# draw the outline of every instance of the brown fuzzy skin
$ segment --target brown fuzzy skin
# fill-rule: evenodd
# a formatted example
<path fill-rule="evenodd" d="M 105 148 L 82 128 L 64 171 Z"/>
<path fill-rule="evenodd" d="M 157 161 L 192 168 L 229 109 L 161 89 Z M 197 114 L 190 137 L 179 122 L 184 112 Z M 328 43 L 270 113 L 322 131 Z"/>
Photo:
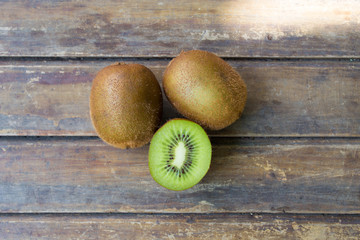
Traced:
<path fill-rule="evenodd" d="M 142 146 L 149 142 L 160 123 L 162 111 L 162 95 L 160 86 L 154 75 L 149 69 L 142 65 L 138 64 L 131 64 L 117 63 L 106 67 L 99 71 L 93 81 L 90 97 L 90 114 L 93 125 L 98 135 L 103 141 L 115 147 L 124 149 L 129 148 L 134 148 Z"/>
<path fill-rule="evenodd" d="M 247 91 L 245 83 L 237 72 L 226 62 L 214 54 L 206 51 L 198 50 L 192 50 L 187 52 L 183 52 L 169 63 L 165 71 L 163 78 L 163 86 L 165 94 L 173 106 L 184 116 L 210 130 L 220 130 L 234 123 L 241 115 L 244 109 L 247 97 Z"/>

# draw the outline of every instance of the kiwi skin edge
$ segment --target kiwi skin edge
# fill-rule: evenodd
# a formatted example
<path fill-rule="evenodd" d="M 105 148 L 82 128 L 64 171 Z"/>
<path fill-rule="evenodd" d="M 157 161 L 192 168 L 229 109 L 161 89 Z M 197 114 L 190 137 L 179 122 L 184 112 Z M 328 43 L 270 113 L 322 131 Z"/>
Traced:
<path fill-rule="evenodd" d="M 193 121 L 210 130 L 220 130 L 230 125 L 240 118 L 244 109 L 247 97 L 247 91 L 246 84 L 238 73 L 227 63 L 222 59 L 214 54 L 206 51 L 198 50 L 190 50 L 192 51 L 182 52 L 168 64 L 163 76 L 163 87 L 166 97 L 174 108 L 185 117 Z"/>
<path fill-rule="evenodd" d="M 153 73 L 149 69 L 142 65 L 138 64 L 115 63 L 104 68 L 99 71 L 93 81 L 90 96 L 90 118 L 97 134 L 103 141 L 115 147 L 124 149 L 140 147 L 148 143 L 159 126 L 161 120 L 162 110 L 162 95 L 160 86 Z"/>

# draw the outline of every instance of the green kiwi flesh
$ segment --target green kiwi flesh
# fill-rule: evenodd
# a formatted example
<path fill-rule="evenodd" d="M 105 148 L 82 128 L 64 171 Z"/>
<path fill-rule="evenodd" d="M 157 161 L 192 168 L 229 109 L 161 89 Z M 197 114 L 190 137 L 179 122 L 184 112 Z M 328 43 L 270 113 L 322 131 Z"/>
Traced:
<path fill-rule="evenodd" d="M 152 71 L 140 64 L 134 64 L 116 63 L 106 67 L 99 71 L 93 81 L 90 96 L 90 116 L 94 127 L 98 135 L 102 140 L 111 145 L 118 148 L 134 148 L 142 146 L 149 142 L 158 127 L 160 123 L 162 111 L 162 95 L 160 86 Z"/>
<path fill-rule="evenodd" d="M 155 181 L 164 187 L 170 190 L 181 191 L 192 187 L 198 183 L 206 174 L 210 166 L 212 150 L 210 141 L 204 129 L 199 125 L 191 121 L 183 119 L 173 119 L 164 124 L 154 135 L 151 141 L 149 151 L 149 166 L 150 172 Z"/>
<path fill-rule="evenodd" d="M 247 96 L 247 92 L 245 83 L 239 74 L 227 63 L 222 59 L 214 54 L 206 51 L 198 50 L 190 50 L 192 51 L 183 52 L 169 63 L 165 71 L 163 78 L 163 85 L 164 91 L 169 101 L 182 115 L 206 128 L 213 130 L 220 130 L 234 123 L 241 115 L 245 106 Z"/>

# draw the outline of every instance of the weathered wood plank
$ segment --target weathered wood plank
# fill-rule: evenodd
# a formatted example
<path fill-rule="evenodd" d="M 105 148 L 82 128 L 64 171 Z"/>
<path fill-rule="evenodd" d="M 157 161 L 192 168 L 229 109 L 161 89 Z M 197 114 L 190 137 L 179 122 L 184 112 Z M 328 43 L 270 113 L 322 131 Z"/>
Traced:
<path fill-rule="evenodd" d="M 329 240 L 358 239 L 360 232 L 360 216 L 344 215 L 327 216 L 297 215 L 237 215 L 233 214 L 227 215 L 219 214 L 213 215 L 196 215 L 192 214 L 186 215 L 179 214 L 171 215 L 101 215 L 13 215 L 0 217 L 0 232 L 3 239 L 13 240 L 32 239 L 84 239 L 88 240 L 103 239 L 216 239 L 304 239 L 325 239 Z"/>
<path fill-rule="evenodd" d="M 211 168 L 201 183 L 190 189 L 180 192 L 175 192 L 165 189 L 154 182 L 149 173 L 147 159 L 148 147 L 130 150 L 120 150 L 107 145 L 97 138 L 37 138 L 1 137 L 0 142 L 0 213 L 31 212 L 131 212 L 135 213 L 152 212 L 168 213 L 253 212 L 331 213 L 360 213 L 360 138 L 318 140 L 320 139 L 288 139 L 212 138 L 213 156 Z"/>
<path fill-rule="evenodd" d="M 200 49 L 212 51 L 222 56 L 241 57 L 359 57 L 360 23 L 360 3 L 356 0 L 347 0 L 341 1 L 305 0 L 289 1 L 285 0 L 267 1 L 236 1 L 232 0 L 220 1 L 210 1 L 206 0 L 196 1 L 187 0 L 179 2 L 174 0 L 157 2 L 149 0 L 135 2 L 130 0 L 122 1 L 100 1 L 92 0 L 81 2 L 74 0 L 55 0 L 49 1 L 14 0 L 2 2 L 0 6 L 0 56 L 7 56 L 176 56 L 181 50 Z"/>
<path fill-rule="evenodd" d="M 248 87 L 248 100 L 243 117 L 231 126 L 221 131 L 210 132 L 211 135 L 224 136 L 360 136 L 360 62 L 328 61 L 255 61 L 228 60 L 230 64 L 234 66 L 243 77 Z M 95 135 L 89 116 L 88 100 L 92 81 L 97 71 L 112 62 L 106 60 L 81 62 L 74 61 L 48 62 L 21 61 L 17 62 L 0 61 L 0 135 Z M 152 69 L 160 82 L 168 60 L 136 61 Z M 180 116 L 169 104 L 165 98 L 163 122 L 169 119 Z"/>

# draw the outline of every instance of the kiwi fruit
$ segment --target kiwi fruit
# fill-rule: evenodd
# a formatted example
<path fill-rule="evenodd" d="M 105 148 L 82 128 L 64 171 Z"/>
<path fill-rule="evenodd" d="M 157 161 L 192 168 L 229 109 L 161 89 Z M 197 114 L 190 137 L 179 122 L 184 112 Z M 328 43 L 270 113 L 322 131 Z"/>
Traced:
<path fill-rule="evenodd" d="M 134 148 L 142 146 L 149 142 L 158 127 L 160 123 L 162 111 L 162 95 L 160 86 L 155 76 L 149 69 L 142 65 L 136 64 L 115 63 L 100 70 L 97 74 L 93 81 L 90 96 L 90 114 L 93 125 L 98 135 L 102 140 L 111 145 L 118 148 Z"/>
<path fill-rule="evenodd" d="M 149 166 L 150 172 L 155 181 L 167 189 L 178 191 L 184 190 L 190 188 L 198 183 L 205 175 L 210 167 L 212 150 L 210 141 L 206 133 L 202 127 L 194 122 L 184 119 L 173 119 L 164 124 L 154 135 L 151 141 L 149 151 Z"/>
<path fill-rule="evenodd" d="M 163 86 L 165 94 L 169 101 L 182 115 L 191 120 L 196 122 L 206 128 L 212 130 L 220 130 L 234 123 L 241 115 L 245 106 L 247 95 L 247 91 L 245 83 L 239 74 L 227 63 L 222 59 L 214 54 L 206 51 L 198 50 L 190 50 L 192 51 L 183 52 L 169 63 L 163 75 Z"/>

